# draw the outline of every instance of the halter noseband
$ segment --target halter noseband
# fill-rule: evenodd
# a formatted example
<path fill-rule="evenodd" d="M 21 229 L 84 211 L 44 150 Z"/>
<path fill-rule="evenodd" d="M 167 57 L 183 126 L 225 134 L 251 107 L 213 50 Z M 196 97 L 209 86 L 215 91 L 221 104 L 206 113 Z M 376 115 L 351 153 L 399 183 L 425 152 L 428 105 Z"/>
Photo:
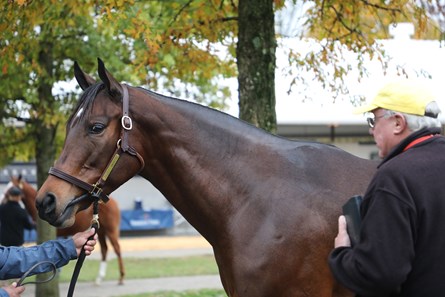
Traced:
<path fill-rule="evenodd" d="M 123 84 L 122 86 L 123 90 L 123 115 L 121 119 L 121 124 L 122 128 L 121 137 L 117 142 L 117 147 L 113 156 L 109 161 L 107 166 L 101 175 L 98 181 L 94 184 L 90 184 L 83 181 L 54 167 L 49 168 L 49 174 L 57 177 L 87 191 L 88 192 L 72 200 L 67 207 L 78 203 L 91 197 L 99 199 L 103 202 L 107 202 L 109 199 L 108 195 L 103 192 L 103 187 L 112 171 L 119 159 L 122 153 L 127 153 L 135 157 L 137 157 L 141 165 L 141 170 L 144 168 L 145 164 L 144 160 L 136 150 L 128 144 L 128 136 L 127 132 L 132 129 L 132 120 L 129 116 L 129 96 L 127 86 Z"/>

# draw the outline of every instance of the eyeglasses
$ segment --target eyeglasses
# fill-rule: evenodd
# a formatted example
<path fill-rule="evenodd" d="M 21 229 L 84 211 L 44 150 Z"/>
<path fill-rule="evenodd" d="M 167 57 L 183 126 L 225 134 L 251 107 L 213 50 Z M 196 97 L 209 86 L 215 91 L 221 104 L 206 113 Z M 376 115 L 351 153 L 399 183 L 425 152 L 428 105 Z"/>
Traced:
<path fill-rule="evenodd" d="M 367 120 L 368 125 L 370 128 L 374 128 L 376 123 L 377 119 L 387 116 L 386 112 L 385 114 L 382 115 L 377 117 L 368 117 Z"/>

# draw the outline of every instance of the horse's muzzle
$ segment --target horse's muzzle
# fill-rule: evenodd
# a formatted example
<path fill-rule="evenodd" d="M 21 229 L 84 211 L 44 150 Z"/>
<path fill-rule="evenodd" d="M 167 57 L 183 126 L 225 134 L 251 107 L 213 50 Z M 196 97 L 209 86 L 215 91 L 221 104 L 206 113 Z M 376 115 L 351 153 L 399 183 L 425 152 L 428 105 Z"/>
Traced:
<path fill-rule="evenodd" d="M 38 211 L 39 217 L 44 220 L 45 220 L 51 224 L 57 219 L 56 210 L 56 196 L 52 193 L 47 193 L 45 197 L 40 201 L 36 199 L 36 207 Z"/>
<path fill-rule="evenodd" d="M 66 219 L 74 215 L 74 210 L 73 205 L 85 200 L 84 196 L 88 196 L 87 194 L 83 195 L 76 199 L 73 199 L 62 212 L 57 213 L 57 198 L 55 194 L 48 192 L 40 201 L 36 199 L 36 206 L 40 218 L 46 221 L 50 224 L 56 227 L 61 227 Z"/>

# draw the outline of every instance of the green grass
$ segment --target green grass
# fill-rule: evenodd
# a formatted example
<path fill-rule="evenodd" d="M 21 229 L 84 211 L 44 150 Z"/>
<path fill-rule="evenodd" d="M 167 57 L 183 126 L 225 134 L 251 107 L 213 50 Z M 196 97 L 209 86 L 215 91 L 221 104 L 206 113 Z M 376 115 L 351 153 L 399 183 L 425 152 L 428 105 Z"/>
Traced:
<path fill-rule="evenodd" d="M 125 279 L 136 279 L 181 276 L 206 275 L 218 274 L 217 266 L 214 257 L 210 255 L 167 258 L 134 258 L 126 257 L 123 259 L 126 273 Z M 86 281 L 94 281 L 98 273 L 100 260 L 91 260 L 87 258 L 82 267 L 78 280 L 79 282 Z M 105 280 L 118 280 L 119 272 L 116 259 L 108 261 L 107 272 Z M 69 264 L 62 268 L 59 278 L 60 282 L 69 282 L 76 263 L 76 261 L 70 261 Z M 184 295 L 187 296 L 201 296 L 199 295 Z"/>
<path fill-rule="evenodd" d="M 209 275 L 218 274 L 217 266 L 214 257 L 210 255 L 167 258 L 138 258 L 124 257 L 124 263 L 126 274 L 125 279 L 134 279 L 153 278 L 177 276 Z M 175 291 L 164 291 L 131 295 L 124 295 L 119 297 L 228 297 L 223 290 L 211 289 L 201 289 L 203 290 Z M 95 280 L 99 269 L 100 261 L 86 258 L 79 275 L 78 282 Z M 70 261 L 68 265 L 62 267 L 59 276 L 59 282 L 70 282 L 76 261 Z M 116 259 L 108 261 L 107 272 L 105 280 L 118 280 L 119 276 L 119 272 Z M 34 276 L 26 280 L 29 281 L 34 280 Z"/>
<path fill-rule="evenodd" d="M 139 294 L 133 295 L 124 295 L 119 297 L 227 297 L 227 296 L 223 290 L 205 289 L 201 289 L 203 290 L 192 290 L 180 292 L 170 291 L 165 291 L 150 293 Z"/>

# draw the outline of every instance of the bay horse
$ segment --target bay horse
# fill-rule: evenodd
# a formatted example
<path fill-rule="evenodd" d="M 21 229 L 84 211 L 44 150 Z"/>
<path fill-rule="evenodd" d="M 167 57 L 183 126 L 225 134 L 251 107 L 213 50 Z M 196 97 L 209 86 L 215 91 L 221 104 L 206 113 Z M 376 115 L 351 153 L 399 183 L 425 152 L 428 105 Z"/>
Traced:
<path fill-rule="evenodd" d="M 102 205 L 99 209 L 99 217 L 100 227 L 97 231 L 101 250 L 101 259 L 100 268 L 95 283 L 99 286 L 106 275 L 107 263 L 107 254 L 108 250 L 107 239 L 109 240 L 115 252 L 117 258 L 119 270 L 119 278 L 118 282 L 121 286 L 124 282 L 125 270 L 121 254 L 121 250 L 119 242 L 120 230 L 120 211 L 117 202 L 111 197 L 109 203 Z M 35 222 L 38 214 L 35 203 L 37 193 L 36 189 L 20 176 L 10 176 L 10 184 L 19 187 L 22 191 L 22 201 L 26 209 Z M 75 223 L 71 226 L 63 229 L 58 228 L 56 231 L 58 237 L 67 237 L 86 230 L 90 228 L 93 215 L 93 210 L 91 206 L 89 208 L 76 214 L 75 219 Z"/>
<path fill-rule="evenodd" d="M 76 62 L 74 66 L 75 77 L 83 91 L 75 110 L 67 122 L 65 143 L 62 152 L 38 193 L 36 202 L 40 217 L 56 227 L 66 227 L 73 224 L 76 212 L 87 207 L 96 199 L 107 200 L 107 195 L 137 174 L 150 181 L 212 246 L 224 289 L 229 297 L 298 297 L 353 296 L 353 293 L 336 283 L 327 264 L 328 255 L 333 248 L 341 207 L 351 196 L 363 193 L 376 167 L 376 162 L 359 158 L 334 146 L 314 142 L 294 141 L 273 135 L 222 112 L 180 99 L 168 97 L 139 87 L 134 87 L 118 82 L 99 58 L 98 65 L 99 82 L 82 71 Z"/>

